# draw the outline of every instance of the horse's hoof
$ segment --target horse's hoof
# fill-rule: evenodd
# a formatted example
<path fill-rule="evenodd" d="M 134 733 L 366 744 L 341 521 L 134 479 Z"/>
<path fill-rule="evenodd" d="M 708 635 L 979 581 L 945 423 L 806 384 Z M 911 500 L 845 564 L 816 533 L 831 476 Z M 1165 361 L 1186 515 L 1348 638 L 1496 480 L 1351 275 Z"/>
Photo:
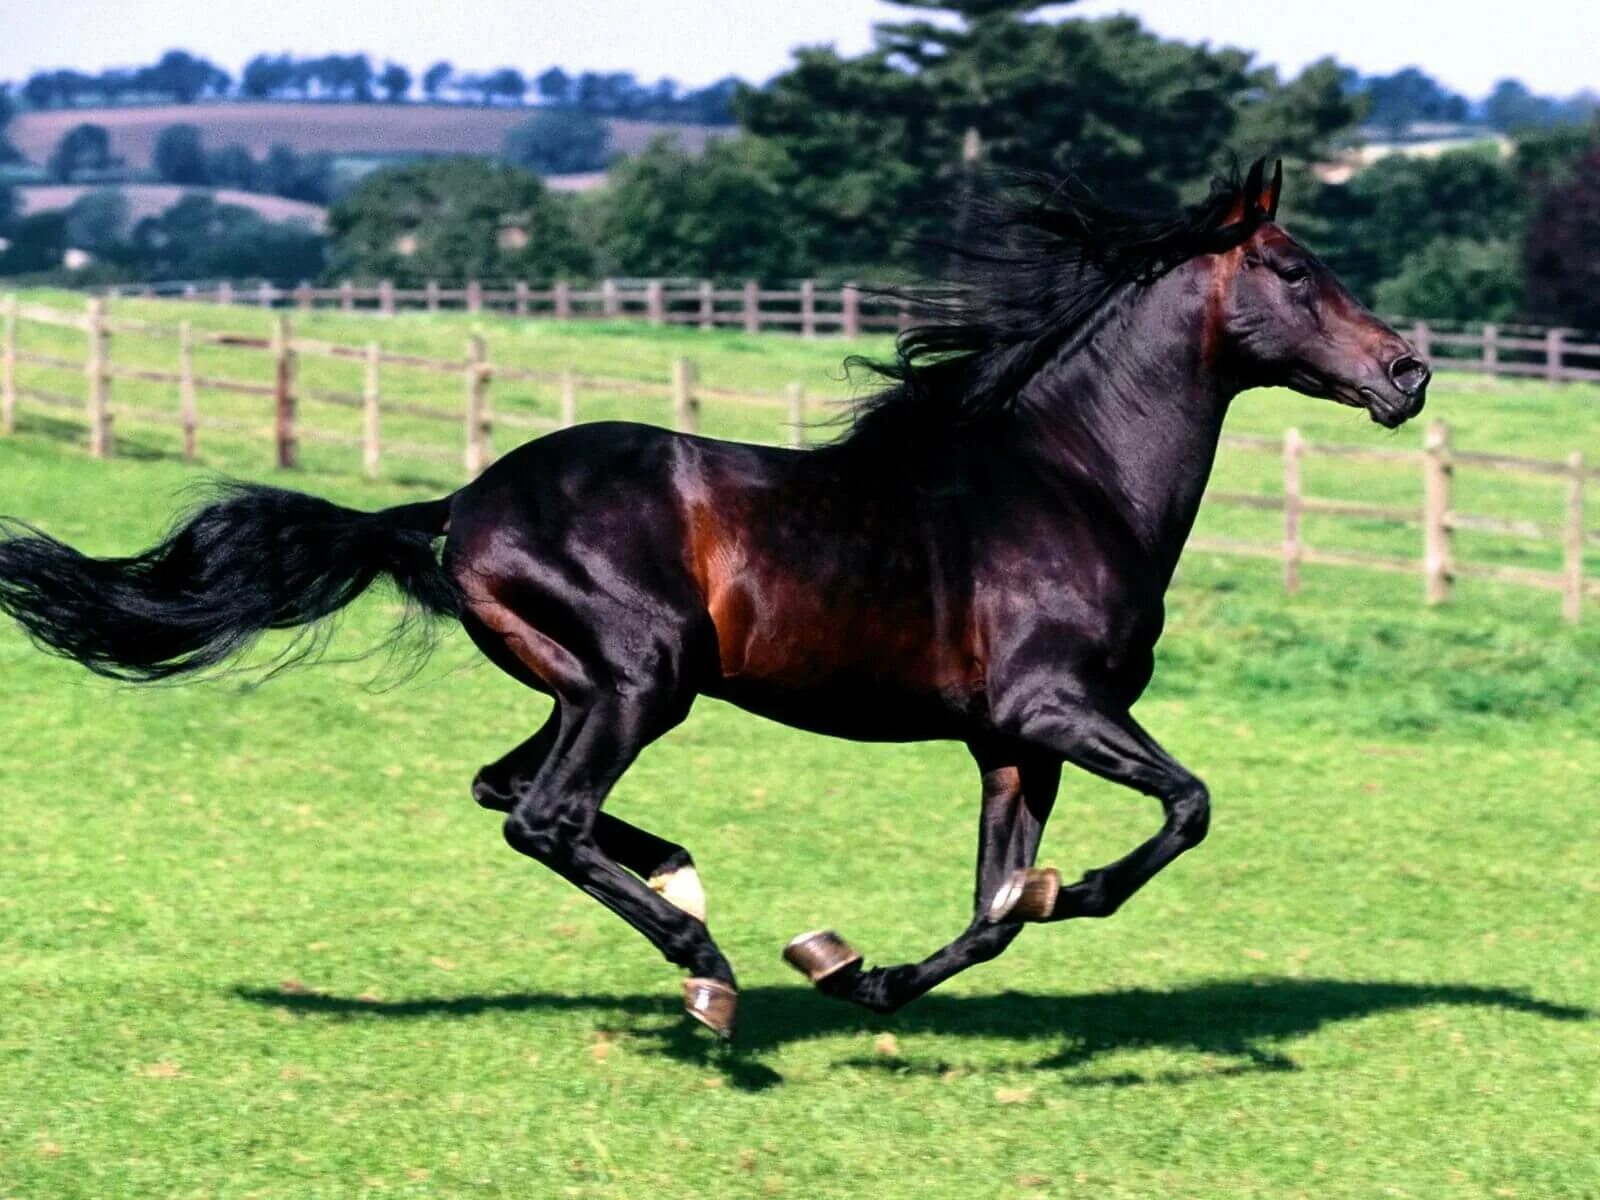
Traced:
<path fill-rule="evenodd" d="M 719 980 L 695 977 L 684 980 L 685 1007 L 688 1015 L 710 1029 L 722 1040 L 729 1041 L 734 1037 L 737 1009 L 737 993 L 734 987 Z"/>
<path fill-rule="evenodd" d="M 647 882 L 649 887 L 676 907 L 692 916 L 702 924 L 706 923 L 707 910 L 705 893 L 695 868 L 691 865 L 651 876 Z"/>
<path fill-rule="evenodd" d="M 815 983 L 819 983 L 840 971 L 862 961 L 862 956 L 832 930 L 820 930 L 801 934 L 789 942 L 783 952 L 784 959 Z"/>
<path fill-rule="evenodd" d="M 1061 886 L 1060 874 L 1054 867 L 1041 868 L 1027 868 L 1016 871 L 1003 883 L 990 902 L 986 915 L 991 924 L 1006 920 L 1039 922 L 1049 919 L 1053 914 Z"/>

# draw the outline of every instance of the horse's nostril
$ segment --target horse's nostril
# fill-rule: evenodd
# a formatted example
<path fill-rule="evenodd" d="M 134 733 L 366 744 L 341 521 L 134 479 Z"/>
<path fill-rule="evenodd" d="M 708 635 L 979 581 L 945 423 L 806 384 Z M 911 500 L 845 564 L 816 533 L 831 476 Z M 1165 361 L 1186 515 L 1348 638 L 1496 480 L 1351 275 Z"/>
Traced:
<path fill-rule="evenodd" d="M 1396 388 L 1408 395 L 1414 395 L 1422 390 L 1430 380 L 1431 373 L 1427 365 L 1413 355 L 1405 354 L 1393 360 L 1388 369 L 1389 378 Z"/>

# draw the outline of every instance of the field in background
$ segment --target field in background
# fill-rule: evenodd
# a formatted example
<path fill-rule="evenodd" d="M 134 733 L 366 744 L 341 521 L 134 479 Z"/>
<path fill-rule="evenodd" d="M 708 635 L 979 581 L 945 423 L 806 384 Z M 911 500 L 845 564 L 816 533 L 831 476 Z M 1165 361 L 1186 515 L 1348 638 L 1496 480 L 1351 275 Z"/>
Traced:
<path fill-rule="evenodd" d="M 1423 610 L 1416 581 L 1307 567 L 1305 594 L 1285 599 L 1274 566 L 1188 555 L 1141 719 L 1213 787 L 1213 836 L 1109 921 L 1032 929 L 1004 956 L 892 1018 L 876 1018 L 818 997 L 777 958 L 794 932 L 834 925 L 878 963 L 922 957 L 967 921 L 977 785 L 964 752 L 949 746 L 865 747 L 797 734 L 711 702 L 646 754 L 612 799 L 613 810 L 692 847 L 708 884 L 712 928 L 741 976 L 743 1030 L 731 1055 L 681 1018 L 675 975 L 634 933 L 544 870 L 516 856 L 466 794 L 472 772 L 535 729 L 547 708 L 449 635 L 422 677 L 387 691 L 367 688 L 382 661 L 331 663 L 276 678 L 141 690 L 104 685 L 0 630 L 0 980 L 0 1195 L 19 1197 L 772 1195 L 1363 1197 L 1588 1197 L 1600 1180 L 1600 1004 L 1593 782 L 1600 772 L 1600 626 L 1567 628 L 1550 596 L 1471 583 L 1451 608 Z M 122 430 L 126 459 L 88 461 L 71 422 L 24 412 L 23 435 L 0 441 L 0 508 L 103 555 L 146 545 L 196 478 L 161 431 Z M 641 328 L 482 322 L 490 341 L 518 360 L 658 379 L 685 352 L 709 382 L 843 396 L 837 344 Z M 1429 403 L 1466 446 L 1552 457 L 1597 441 L 1593 390 L 1444 380 Z M 1155 805 L 1071 774 L 1042 854 L 1070 875 L 1119 855 L 1156 826 Z M 326 447 L 291 477 L 265 469 L 267 441 L 212 439 L 205 465 L 302 487 L 366 508 L 439 493 L 460 475 L 425 463 L 370 484 Z M 1326 403 L 1267 393 L 1242 399 L 1229 427 L 1370 444 L 1418 444 Z M 380 335 L 423 353 L 460 354 L 464 319 L 420 316 L 386 322 Z M 707 405 L 707 432 L 780 440 L 781 412 Z M 355 607 L 331 650 L 336 660 L 373 643 L 395 613 L 378 595 Z M 1400 478 L 1318 461 L 1316 491 L 1378 499 Z M 1246 455 L 1221 466 L 1229 487 L 1274 487 L 1276 463 Z M 374 322 L 327 313 L 304 323 L 309 337 L 367 336 Z M 617 395 L 581 415 L 670 416 Z M 193 319 L 236 327 L 248 314 L 195 309 Z M 1268 515 L 1217 509 L 1206 526 Z M 497 402 L 538 407 L 545 397 L 496 393 Z M 1533 491 L 1484 502 L 1542 505 Z"/>
<path fill-rule="evenodd" d="M 276 196 L 224 188 L 208 188 L 163 184 L 114 184 L 109 186 L 122 193 L 129 205 L 128 219 L 130 228 L 145 218 L 158 216 L 187 196 L 195 194 L 207 195 L 218 203 L 246 207 L 267 221 L 300 221 L 319 231 L 325 227 L 326 210 L 318 205 Z M 68 208 L 85 194 L 102 189 L 102 185 L 45 184 L 20 186 L 16 190 L 19 213 L 25 216 Z"/>
<path fill-rule="evenodd" d="M 111 152 L 139 171 L 150 166 L 156 140 L 164 127 L 180 123 L 197 125 L 208 148 L 242 143 L 260 158 L 274 145 L 286 145 L 299 153 L 326 152 L 341 155 L 465 154 L 497 156 L 508 131 L 527 120 L 535 109 L 415 104 L 402 105 L 274 102 L 233 102 L 138 107 L 76 108 L 19 113 L 8 127 L 8 138 L 28 162 L 43 165 L 64 133 L 83 122 L 103 125 L 111 137 Z M 674 137 L 686 149 L 697 153 L 720 130 L 703 126 L 611 118 L 612 148 L 620 154 L 639 154 L 659 135 Z"/>

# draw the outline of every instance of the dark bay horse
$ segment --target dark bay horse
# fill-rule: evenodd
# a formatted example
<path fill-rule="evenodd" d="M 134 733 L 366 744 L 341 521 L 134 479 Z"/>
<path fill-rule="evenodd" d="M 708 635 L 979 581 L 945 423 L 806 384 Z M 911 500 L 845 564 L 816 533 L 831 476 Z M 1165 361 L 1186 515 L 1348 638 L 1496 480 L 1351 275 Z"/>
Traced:
<path fill-rule="evenodd" d="M 602 811 L 606 795 L 644 747 L 683 720 L 700 693 L 806 730 L 860 740 L 960 739 L 982 777 L 974 919 L 953 941 L 920 963 L 870 968 L 834 933 L 801 934 L 784 953 L 826 993 L 887 1013 L 1008 946 L 1025 923 L 1107 916 L 1208 830 L 1208 791 L 1129 715 L 1150 678 L 1166 591 L 1200 503 L 1230 400 L 1244 389 L 1278 384 L 1365 410 L 1391 428 L 1420 411 L 1430 372 L 1403 338 L 1362 308 L 1324 266 L 1275 222 L 1281 168 L 1269 183 L 1259 162 L 1244 180 L 1216 184 L 1209 199 L 1165 222 L 1133 219 L 1069 186 L 990 215 L 997 236 L 938 320 L 902 337 L 888 387 L 863 402 L 850 432 L 809 452 L 733 444 L 620 422 L 580 426 L 521 446 L 452 497 L 365 514 L 274 487 L 233 486 L 150 551 L 130 558 L 93 560 L 33 530 L 13 526 L 0 544 L 0 605 L 42 645 L 113 677 L 149 680 L 205 669 L 236 653 L 263 630 L 317 622 L 385 575 L 425 610 L 458 618 L 484 655 L 555 704 L 542 729 L 475 778 L 475 800 L 505 813 L 506 840 L 609 907 L 684 970 L 688 1012 L 730 1037 L 737 1006 L 733 971 L 706 929 L 704 895 L 688 851 Z M 1160 830 L 1124 857 L 1071 883 L 1032 865 L 1065 762 L 1156 798 L 1165 814 Z"/>

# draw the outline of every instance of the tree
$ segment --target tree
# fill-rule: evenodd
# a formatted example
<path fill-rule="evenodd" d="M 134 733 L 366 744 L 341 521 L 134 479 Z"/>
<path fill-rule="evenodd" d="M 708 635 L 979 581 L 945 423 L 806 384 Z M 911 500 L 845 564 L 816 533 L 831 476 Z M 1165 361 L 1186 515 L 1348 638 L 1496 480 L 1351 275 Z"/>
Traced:
<path fill-rule="evenodd" d="M 1550 125 L 1555 115 L 1555 104 L 1535 95 L 1519 80 L 1505 79 L 1498 82 L 1485 103 L 1485 117 L 1491 126 L 1504 132 L 1511 132 Z"/>
<path fill-rule="evenodd" d="M 459 279 L 549 278 L 589 269 L 592 253 L 576 236 L 564 199 L 549 192 L 537 176 L 518 169 L 468 157 L 419 162 L 371 173 L 329 211 L 329 227 L 334 239 L 333 275 L 390 279 L 415 287 L 430 278 Z"/>
<path fill-rule="evenodd" d="M 295 73 L 292 60 L 286 55 L 271 56 L 262 54 L 251 59 L 244 69 L 241 80 L 241 89 L 247 97 L 262 99 L 276 97 L 288 88 L 293 81 Z"/>
<path fill-rule="evenodd" d="M 1469 114 L 1469 106 L 1465 98 L 1444 88 L 1436 81 L 1416 67 L 1407 67 L 1391 75 L 1368 77 L 1360 82 L 1359 88 L 1368 105 L 1367 120 L 1399 138 L 1411 124 L 1421 121 L 1444 122 L 1463 122 Z"/>
<path fill-rule="evenodd" d="M 7 182 L 0 180 L 0 236 L 4 236 L 8 231 L 17 214 L 17 205 L 15 189 Z"/>
<path fill-rule="evenodd" d="M 333 167 L 331 157 L 324 154 L 300 155 L 287 145 L 277 144 L 271 147 L 265 160 L 254 173 L 258 189 L 288 198 L 323 204 L 331 200 Z"/>
<path fill-rule="evenodd" d="M 1534 212 L 1528 231 L 1525 250 L 1527 309 L 1535 319 L 1590 330 L 1600 330 L 1600 148 L 1592 149 L 1546 192 Z"/>
<path fill-rule="evenodd" d="M 580 111 L 563 108 L 539 110 L 527 120 L 509 131 L 505 139 L 503 157 L 512 164 L 545 174 L 564 174 L 604 169 L 609 157 L 610 132 L 608 124 L 602 119 Z"/>
<path fill-rule="evenodd" d="M 165 182 L 189 185 L 203 185 L 211 182 L 210 171 L 199 128 L 191 124 L 176 124 L 165 127 L 158 136 L 153 150 L 152 165 L 158 177 Z"/>
<path fill-rule="evenodd" d="M 149 72 L 149 80 L 153 87 L 182 104 L 192 103 L 203 95 L 225 95 L 231 83 L 231 77 L 208 60 L 196 57 L 183 50 L 168 50 Z"/>
<path fill-rule="evenodd" d="M 429 101 L 439 100 L 439 92 L 449 84 L 453 74 L 453 66 L 448 61 L 439 61 L 429 67 L 422 77 L 422 86 Z"/>
<path fill-rule="evenodd" d="M 68 245 L 65 217 L 63 211 L 55 210 L 35 214 L 13 221 L 8 236 L 9 246 L 0 256 L 0 275 L 32 274 L 53 271 L 60 268 Z"/>
<path fill-rule="evenodd" d="M 1132 208 L 1166 208 L 1198 189 L 1224 159 L 1246 108 L 1263 94 L 1262 80 L 1243 53 L 1163 41 L 1130 18 L 1055 21 L 1022 18 L 1039 5 L 972 0 L 958 4 L 913 3 L 908 7 L 950 9 L 965 18 L 960 24 L 919 20 L 878 26 L 874 51 L 848 60 L 829 49 L 800 51 L 793 66 L 760 90 L 744 90 L 734 104 L 744 128 L 779 143 L 794 172 L 786 184 L 810 227 L 818 266 L 884 263 L 908 240 L 949 233 L 949 212 L 968 186 L 972 152 L 994 167 L 1075 174 L 1093 188 Z"/>
<path fill-rule="evenodd" d="M 1433 159 L 1392 156 L 1354 176 L 1347 184 L 1321 188 L 1309 201 L 1322 235 L 1316 239 L 1319 253 L 1358 296 L 1371 300 L 1380 282 L 1400 273 L 1408 259 L 1441 238 L 1487 243 L 1519 238 L 1527 206 L 1522 181 L 1493 147 L 1456 150 Z"/>
<path fill-rule="evenodd" d="M 68 245 L 102 257 L 115 250 L 123 241 L 129 229 L 130 207 L 124 192 L 113 188 L 101 188 L 86 193 L 73 202 L 65 211 L 65 232 Z"/>
<path fill-rule="evenodd" d="M 6 129 L 14 115 L 15 105 L 11 97 L 9 84 L 0 83 L 0 166 L 20 161 L 21 155 L 7 138 Z"/>
<path fill-rule="evenodd" d="M 521 104 L 527 90 L 526 78 L 516 68 L 504 67 L 494 71 L 482 80 L 485 103 L 492 103 L 496 96 L 513 104 Z"/>
<path fill-rule="evenodd" d="M 207 155 L 206 174 L 212 185 L 218 187 L 230 187 L 248 191 L 265 189 L 258 187 L 260 170 L 247 147 L 237 144 L 231 144 Z"/>
<path fill-rule="evenodd" d="M 389 61 L 378 78 L 378 83 L 390 103 L 400 103 L 412 87 L 412 77 L 410 71 L 400 64 Z"/>
<path fill-rule="evenodd" d="M 1516 317 L 1523 307 L 1523 287 L 1516 243 L 1509 239 L 1487 241 L 1445 237 L 1436 239 L 1405 261 L 1397 275 L 1378 284 L 1375 293 L 1378 308 L 1385 313 L 1436 319 L 1470 321 L 1507 321 Z"/>
<path fill-rule="evenodd" d="M 98 172 L 107 170 L 119 162 L 111 156 L 109 134 L 103 126 L 87 123 L 74 126 L 60 140 L 48 161 L 47 168 L 51 177 L 60 182 L 70 182 L 82 172 Z"/>
<path fill-rule="evenodd" d="M 542 100 L 549 104 L 564 104 L 570 101 L 572 84 L 568 75 L 559 66 L 552 66 L 538 76 L 535 82 L 537 90 Z"/>
<path fill-rule="evenodd" d="M 791 202 L 779 181 L 788 174 L 780 149 L 760 139 L 745 137 L 712 141 L 698 160 L 682 151 L 669 139 L 659 137 L 645 153 L 621 162 L 600 202 L 599 241 L 607 269 L 631 275 L 707 275 L 725 278 L 785 279 L 804 272 L 804 232 L 796 227 Z"/>
<path fill-rule="evenodd" d="M 157 217 L 146 218 L 134 228 L 129 254 L 146 279 L 199 278 L 264 278 L 283 285 L 319 276 L 325 263 L 326 240 L 302 224 L 292 222 L 270 223 L 248 208 L 218 203 L 208 196 L 191 193 Z"/>

